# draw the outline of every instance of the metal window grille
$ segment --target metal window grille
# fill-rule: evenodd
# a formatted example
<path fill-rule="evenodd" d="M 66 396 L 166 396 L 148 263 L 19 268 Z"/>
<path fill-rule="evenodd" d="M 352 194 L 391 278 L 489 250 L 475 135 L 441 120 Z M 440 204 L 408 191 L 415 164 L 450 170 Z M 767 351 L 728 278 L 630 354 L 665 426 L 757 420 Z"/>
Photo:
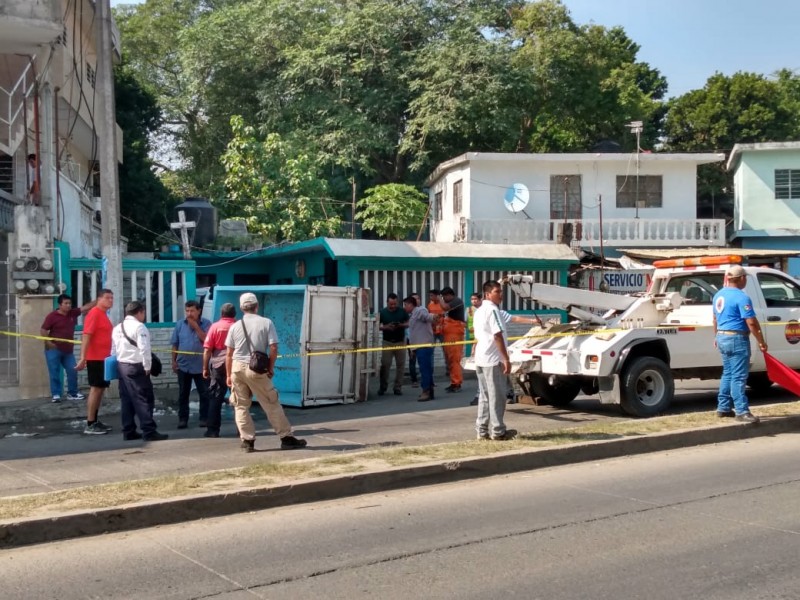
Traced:
<path fill-rule="evenodd" d="M 775 198 L 782 200 L 800 199 L 800 169 L 775 169 Z"/>
<path fill-rule="evenodd" d="M 552 175 L 550 178 L 550 218 L 560 220 L 569 220 L 582 218 L 581 184 L 581 175 Z"/>
<path fill-rule="evenodd" d="M 661 208 L 663 204 L 663 184 L 662 175 L 623 175 L 616 177 L 616 208 L 636 208 L 638 203 L 638 208 Z"/>
<path fill-rule="evenodd" d="M 443 196 L 442 192 L 437 192 L 434 197 L 434 217 L 436 221 L 441 221 L 443 216 L 442 211 L 442 204 Z"/>
<path fill-rule="evenodd" d="M 463 180 L 459 180 L 453 183 L 453 214 L 460 214 L 462 211 L 462 200 Z"/>

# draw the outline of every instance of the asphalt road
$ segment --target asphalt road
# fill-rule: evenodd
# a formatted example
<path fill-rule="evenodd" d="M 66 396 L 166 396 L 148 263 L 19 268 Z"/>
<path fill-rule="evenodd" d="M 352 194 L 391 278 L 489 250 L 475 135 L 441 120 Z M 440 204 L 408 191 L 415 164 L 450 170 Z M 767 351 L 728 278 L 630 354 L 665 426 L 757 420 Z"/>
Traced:
<path fill-rule="evenodd" d="M 4 600 L 57 598 L 247 598 L 404 599 L 410 598 L 647 599 L 695 598 L 737 600 L 798 598 L 797 546 L 800 539 L 800 481 L 797 469 L 798 435 L 787 435 L 543 470 L 462 483 L 407 490 L 131 532 L 23 548 L 0 552 L 0 578 Z"/>

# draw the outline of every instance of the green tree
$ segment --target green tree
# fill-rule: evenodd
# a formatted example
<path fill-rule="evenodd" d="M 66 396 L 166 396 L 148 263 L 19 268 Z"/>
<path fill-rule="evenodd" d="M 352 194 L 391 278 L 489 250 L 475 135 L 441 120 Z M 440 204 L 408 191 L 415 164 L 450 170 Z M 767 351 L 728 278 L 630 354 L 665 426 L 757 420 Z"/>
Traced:
<path fill-rule="evenodd" d="M 782 70 L 774 80 L 755 73 L 740 72 L 727 76 L 717 73 L 710 77 L 702 89 L 691 91 L 670 101 L 664 130 L 666 149 L 678 152 L 714 152 L 729 153 L 736 143 L 752 143 L 798 139 L 800 133 L 800 79 L 788 70 Z M 732 209 L 733 176 L 726 171 L 726 165 L 722 162 L 703 166 L 698 169 L 698 198 L 701 214 L 711 216 L 710 210 L 713 205 L 714 217 L 731 215 Z"/>
<path fill-rule="evenodd" d="M 161 124 L 160 112 L 154 98 L 140 86 L 126 65 L 115 68 L 116 120 L 123 133 L 123 161 L 119 169 L 121 231 L 128 239 L 128 249 L 135 251 L 152 251 L 164 241 L 157 235 L 169 228 L 168 215 L 176 202 L 153 170 L 153 164 L 149 156 L 151 150 L 149 137 Z"/>
<path fill-rule="evenodd" d="M 363 228 L 374 232 L 382 238 L 393 240 L 404 240 L 411 232 L 415 232 L 420 229 L 426 216 L 427 202 L 427 196 L 411 186 L 403 184 L 384 184 L 366 190 L 362 199 L 358 201 L 357 206 L 356 219 L 362 222 Z"/>
<path fill-rule="evenodd" d="M 245 125 L 242 117 L 236 116 L 231 119 L 233 136 L 222 158 L 226 171 L 225 183 L 228 193 L 227 213 L 245 217 L 250 233 L 257 233 L 274 242 L 298 241 L 323 235 L 336 235 L 341 225 L 341 217 L 327 195 L 327 184 L 319 175 L 319 159 L 305 148 L 298 150 L 276 133 L 259 136 L 253 127 Z"/>

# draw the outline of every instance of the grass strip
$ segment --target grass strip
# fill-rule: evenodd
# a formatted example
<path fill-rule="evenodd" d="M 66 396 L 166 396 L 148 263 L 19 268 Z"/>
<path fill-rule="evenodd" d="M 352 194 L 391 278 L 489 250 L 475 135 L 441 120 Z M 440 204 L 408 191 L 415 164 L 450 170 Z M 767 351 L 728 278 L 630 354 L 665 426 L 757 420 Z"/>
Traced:
<path fill-rule="evenodd" d="M 501 443 L 475 440 L 420 446 L 400 446 L 370 449 L 339 455 L 277 463 L 265 462 L 250 466 L 190 475 L 170 476 L 82 487 L 52 492 L 0 498 L 0 521 L 106 508 L 146 501 L 189 496 L 212 492 L 232 491 L 344 474 L 352 474 L 389 467 L 396 467 L 438 461 L 456 461 L 516 450 L 560 446 L 592 441 L 619 439 L 673 431 L 731 424 L 731 419 L 719 420 L 714 412 L 702 412 L 610 423 L 593 423 L 572 428 L 521 434 L 517 439 Z M 799 414 L 800 401 L 758 407 L 760 417 L 776 417 Z"/>

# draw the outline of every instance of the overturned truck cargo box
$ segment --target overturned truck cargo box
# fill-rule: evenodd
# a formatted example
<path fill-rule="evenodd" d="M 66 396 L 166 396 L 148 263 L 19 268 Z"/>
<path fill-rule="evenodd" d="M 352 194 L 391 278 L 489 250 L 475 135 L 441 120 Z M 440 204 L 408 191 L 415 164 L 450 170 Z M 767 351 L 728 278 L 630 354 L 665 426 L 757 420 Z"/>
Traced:
<path fill-rule="evenodd" d="M 218 286 L 213 289 L 212 296 L 204 301 L 204 315 L 212 321 L 218 319 L 223 303 L 231 303 L 237 308 L 237 319 L 241 318 L 239 296 L 246 292 L 255 293 L 259 303 L 258 313 L 271 319 L 276 326 L 279 340 L 279 357 L 275 366 L 274 383 L 279 392 L 281 405 L 303 407 L 363 401 L 367 400 L 369 376 L 367 349 L 373 321 L 369 314 L 369 291 L 363 288 L 295 285 L 265 285 L 261 286 Z"/>

